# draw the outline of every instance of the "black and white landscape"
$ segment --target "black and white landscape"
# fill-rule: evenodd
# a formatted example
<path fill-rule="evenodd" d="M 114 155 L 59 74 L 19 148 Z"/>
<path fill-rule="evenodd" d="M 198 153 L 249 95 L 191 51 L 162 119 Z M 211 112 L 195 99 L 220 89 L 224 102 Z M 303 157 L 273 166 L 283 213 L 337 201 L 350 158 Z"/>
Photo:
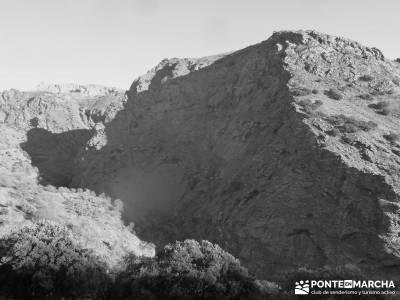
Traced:
<path fill-rule="evenodd" d="M 201 58 L 165 59 L 125 89 L 83 84 L 42 84 L 28 91 L 8 89 L 0 93 L 0 299 L 298 299 L 294 292 L 300 280 L 387 280 L 396 283 L 392 294 L 358 295 L 312 295 L 313 284 L 307 287 L 305 299 L 396 299 L 395 291 L 400 287 L 400 61 L 386 58 L 379 49 L 365 46 L 355 41 L 310 30 L 276 31 L 269 38 L 240 50 Z"/>

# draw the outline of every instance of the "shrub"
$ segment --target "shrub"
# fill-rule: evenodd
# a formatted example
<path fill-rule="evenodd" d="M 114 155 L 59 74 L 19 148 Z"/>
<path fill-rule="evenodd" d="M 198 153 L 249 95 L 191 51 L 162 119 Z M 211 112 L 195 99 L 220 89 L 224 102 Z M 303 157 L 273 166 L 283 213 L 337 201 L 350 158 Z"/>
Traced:
<path fill-rule="evenodd" d="M 394 89 L 391 89 L 383 90 L 376 89 L 371 92 L 371 94 L 375 96 L 381 96 L 389 94 L 390 95 L 394 93 L 395 92 Z"/>
<path fill-rule="evenodd" d="M 400 140 L 400 136 L 398 134 L 394 133 L 389 133 L 391 134 L 383 135 L 383 136 L 386 140 L 393 144 Z"/>
<path fill-rule="evenodd" d="M 352 145 L 354 145 L 357 141 L 357 136 L 355 134 L 349 133 L 351 134 L 347 134 L 343 136 L 342 136 L 341 140 L 345 143 Z"/>
<path fill-rule="evenodd" d="M 295 88 L 291 90 L 291 93 L 295 96 L 306 96 L 311 94 L 311 90 L 307 88 Z"/>
<path fill-rule="evenodd" d="M 327 132 L 328 135 L 335 136 L 340 136 L 340 131 L 336 128 L 334 128 L 328 131 Z"/>
<path fill-rule="evenodd" d="M 313 108 L 315 108 L 319 107 L 323 105 L 323 102 L 321 100 L 317 100 L 312 104 Z"/>
<path fill-rule="evenodd" d="M 371 75 L 365 74 L 367 75 L 364 75 L 360 77 L 359 76 L 359 80 L 364 81 L 368 81 L 366 82 L 371 81 L 374 79 Z"/>
<path fill-rule="evenodd" d="M 73 235 L 68 228 L 49 221 L 39 221 L 11 233 L 0 240 L 1 257 L 0 276 L 0 294 L 10 294 L 18 298 L 30 298 L 32 294 L 38 299 L 43 299 L 50 296 L 57 297 L 61 296 L 74 298 L 86 295 L 96 298 L 101 298 L 107 288 L 108 278 L 105 267 L 94 257 L 90 251 L 81 248 L 75 243 Z"/>
<path fill-rule="evenodd" d="M 206 241 L 198 242 L 190 239 L 183 242 L 177 242 L 168 245 L 153 259 L 128 256 L 125 261 L 126 267 L 125 271 L 118 276 L 116 280 L 117 285 L 116 290 L 120 299 L 245 299 L 266 299 L 268 293 L 273 293 L 267 284 L 257 281 L 247 273 L 247 269 L 241 266 L 238 260 L 218 246 Z"/>
<path fill-rule="evenodd" d="M 313 101 L 312 103 L 312 100 L 308 99 L 300 99 L 302 100 L 298 101 L 298 104 L 302 106 L 308 106 L 312 105 Z"/>
<path fill-rule="evenodd" d="M 380 101 L 382 102 L 374 103 L 367 106 L 374 109 L 375 109 L 377 113 L 384 115 L 389 115 L 390 113 L 390 106 L 388 102 Z"/>
<path fill-rule="evenodd" d="M 372 95 L 367 93 L 368 94 L 360 94 L 358 97 L 365 100 L 372 100 L 374 99 Z"/>
<path fill-rule="evenodd" d="M 316 89 L 312 89 L 312 94 L 318 94 L 319 91 Z"/>
<path fill-rule="evenodd" d="M 331 88 L 331 89 L 328 90 L 323 93 L 330 98 L 335 100 L 339 100 L 343 99 L 343 95 L 342 94 L 339 90 Z"/>
<path fill-rule="evenodd" d="M 323 102 L 320 100 L 316 100 L 314 103 L 312 100 L 308 99 L 303 99 L 299 101 L 298 100 L 298 104 L 302 106 L 303 106 L 304 111 L 310 114 L 313 114 L 316 109 L 322 105 L 323 105 Z"/>
<path fill-rule="evenodd" d="M 71 232 L 67 227 L 48 221 L 41 221 L 23 227 L 0 240 L 0 254 L 1 258 L 0 273 L 0 298 L 4 296 L 8 299 L 122 299 L 245 299 L 288 299 L 286 293 L 282 293 L 276 284 L 266 281 L 260 281 L 249 275 L 247 269 L 240 265 L 240 261 L 218 246 L 206 241 L 199 242 L 188 240 L 167 245 L 153 258 L 138 257 L 130 254 L 126 257 L 117 274 L 110 274 L 105 265 L 98 260 L 89 250 L 83 249 L 77 245 Z"/>
<path fill-rule="evenodd" d="M 340 114 L 342 115 L 337 115 L 326 117 L 326 120 L 333 125 L 341 132 L 349 133 L 353 133 L 361 130 L 364 131 L 369 131 L 374 128 L 378 125 L 372 121 L 366 121 L 355 119 L 354 117 L 350 117 Z"/>
<path fill-rule="evenodd" d="M 397 58 L 395 61 L 399 63 L 400 63 L 400 58 Z"/>
<path fill-rule="evenodd" d="M 32 117 L 29 121 L 31 127 L 38 127 L 39 123 L 39 119 L 36 117 L 33 118 Z"/>

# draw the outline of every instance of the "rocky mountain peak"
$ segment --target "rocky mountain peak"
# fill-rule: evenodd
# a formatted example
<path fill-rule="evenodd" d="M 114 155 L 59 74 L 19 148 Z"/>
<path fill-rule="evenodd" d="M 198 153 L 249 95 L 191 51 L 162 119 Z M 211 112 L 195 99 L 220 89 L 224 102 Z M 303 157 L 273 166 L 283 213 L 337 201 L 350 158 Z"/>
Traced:
<path fill-rule="evenodd" d="M 84 85 L 72 83 L 65 84 L 45 83 L 40 83 L 36 88 L 37 91 L 43 92 L 47 92 L 59 94 L 64 93 L 64 94 L 69 93 L 79 94 L 87 96 L 103 96 L 112 94 L 113 95 L 123 91 L 116 88 L 112 88 L 99 85 L 92 84 Z"/>
<path fill-rule="evenodd" d="M 303 266 L 313 268 L 351 264 L 369 274 L 389 274 L 397 277 L 400 254 L 399 226 L 400 194 L 400 68 L 398 63 L 387 60 L 379 50 L 363 46 L 357 42 L 312 31 L 283 31 L 274 33 L 268 40 L 235 52 L 196 59 L 166 59 L 144 75 L 135 80 L 126 96 L 105 88 L 57 85 L 43 88 L 46 92 L 26 93 L 14 91 L 3 95 L 0 110 L 2 126 L 18 131 L 19 140 L 13 144 L 19 156 L 25 151 L 38 171 L 38 183 L 32 183 L 35 187 L 47 184 L 54 186 L 92 190 L 122 201 L 125 208 L 122 216 L 126 222 L 135 222 L 138 236 L 159 245 L 189 237 L 216 242 L 235 255 L 256 274 L 265 278 Z"/>

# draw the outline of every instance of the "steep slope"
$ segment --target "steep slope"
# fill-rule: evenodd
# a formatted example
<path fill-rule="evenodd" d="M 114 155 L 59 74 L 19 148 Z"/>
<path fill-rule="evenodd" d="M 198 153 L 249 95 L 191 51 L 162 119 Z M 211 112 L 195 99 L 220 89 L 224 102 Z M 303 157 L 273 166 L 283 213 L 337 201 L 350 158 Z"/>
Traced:
<path fill-rule="evenodd" d="M 25 186 L 32 186 L 41 193 L 44 188 L 34 182 L 38 175 L 40 184 L 50 184 L 59 188 L 51 193 L 51 199 L 67 194 L 68 201 L 48 200 L 63 204 L 59 211 L 63 212 L 83 203 L 88 205 L 87 212 L 96 211 L 95 216 L 85 216 L 85 222 L 100 221 L 104 212 L 103 200 L 87 192 L 87 197 L 79 190 L 66 193 L 62 187 L 85 188 L 123 200 L 124 206 L 123 217 L 127 223 L 134 220 L 139 236 L 158 245 L 184 238 L 206 239 L 217 243 L 240 259 L 251 271 L 264 278 L 272 278 L 279 272 L 303 266 L 314 267 L 328 265 L 333 266 L 351 263 L 364 270 L 368 276 L 399 276 L 400 241 L 399 237 L 400 99 L 400 64 L 385 59 L 379 50 L 365 47 L 355 42 L 310 31 L 276 33 L 266 41 L 233 53 L 197 59 L 167 59 L 133 83 L 126 98 L 121 92 L 112 89 L 71 85 L 41 87 L 42 91 L 25 93 L 10 91 L 2 93 L 0 112 L 3 127 L 10 132 L 6 137 L 19 136 L 11 142 L 5 141 L 4 154 L 16 158 L 16 164 L 4 166 L 7 172 L 2 188 L 20 190 L 12 184 L 25 182 L 14 172 L 20 164 L 34 178 Z M 132 236 L 135 243 L 129 250 L 151 255 L 153 248 L 140 242 L 132 233 L 122 237 L 118 232 L 113 240 L 118 245 Z M 109 222 L 125 230 L 115 212 Z M 60 221 L 67 219 L 62 213 L 49 211 L 48 217 L 55 216 Z M 37 206 L 41 213 L 59 204 L 47 206 L 44 202 Z M 18 214 L 6 221 L 27 220 L 26 216 Z M 32 195 L 38 204 L 37 192 L 21 197 L 26 200 Z M 113 234 L 115 227 L 107 225 Z M 39 172 L 29 166 L 30 161 Z M 99 227 L 95 224 L 87 232 Z"/>
<path fill-rule="evenodd" d="M 122 199 L 125 205 L 124 219 L 138 221 L 143 238 L 161 244 L 167 241 L 184 238 L 208 239 L 216 242 L 235 255 L 260 276 L 271 277 L 275 272 L 300 266 L 316 266 L 352 263 L 375 275 L 378 270 L 396 273 L 399 262 L 399 145 L 396 139 L 399 129 L 398 103 L 400 69 L 397 63 L 386 60 L 377 49 L 364 47 L 355 42 L 310 31 L 276 33 L 266 41 L 231 54 L 197 60 L 167 60 L 132 84 L 127 104 L 106 127 L 103 133 L 107 140 L 103 147 L 82 154 L 79 171 L 72 181 L 73 186 L 86 187 Z M 382 112 L 384 106 L 390 112 Z"/>
<path fill-rule="evenodd" d="M 65 187 L 55 187 L 56 183 L 67 183 L 66 179 L 73 172 L 68 160 L 76 142 L 68 132 L 79 131 L 81 145 L 85 144 L 91 137 L 92 128 L 96 126 L 93 115 L 97 116 L 104 109 L 104 120 L 122 104 L 123 94 L 107 95 L 100 95 L 96 98 L 78 93 L 56 94 L 42 91 L 22 92 L 12 90 L 3 92 L 0 99 L 0 132 L 0 238 L 24 226 L 46 219 L 53 221 L 70 229 L 76 241 L 82 248 L 91 250 L 111 267 L 115 267 L 122 257 L 131 252 L 141 255 L 154 256 L 154 246 L 138 239 L 131 229 L 123 224 L 121 217 L 121 204 L 117 201 L 112 202 L 110 198 L 102 195 L 98 196 L 92 191 L 80 189 L 76 190 Z M 36 141 L 36 147 L 29 156 L 21 149 L 33 132 L 46 133 L 45 137 L 53 133 L 63 134 L 68 139 L 49 142 L 39 134 L 40 140 Z M 44 172 L 49 175 L 40 177 L 38 170 L 31 165 L 39 162 L 47 166 Z M 66 158 L 63 160 L 56 160 L 61 156 Z M 56 156 L 46 155 L 50 153 L 58 154 Z M 100 101 L 107 105 L 99 105 Z M 29 136 L 25 133 L 30 130 Z M 54 185 L 46 185 L 50 182 Z"/>

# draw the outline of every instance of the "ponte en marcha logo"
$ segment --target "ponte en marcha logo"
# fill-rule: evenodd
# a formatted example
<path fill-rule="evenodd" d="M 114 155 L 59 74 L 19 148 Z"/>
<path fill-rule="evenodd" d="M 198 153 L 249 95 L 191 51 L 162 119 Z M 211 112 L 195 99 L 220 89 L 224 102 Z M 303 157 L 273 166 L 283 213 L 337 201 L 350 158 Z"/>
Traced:
<path fill-rule="evenodd" d="M 393 280 L 300 280 L 295 282 L 295 286 L 294 293 L 297 295 L 332 295 L 337 294 L 346 295 L 391 295 L 400 294 L 399 290 L 396 289 L 396 286 Z"/>

